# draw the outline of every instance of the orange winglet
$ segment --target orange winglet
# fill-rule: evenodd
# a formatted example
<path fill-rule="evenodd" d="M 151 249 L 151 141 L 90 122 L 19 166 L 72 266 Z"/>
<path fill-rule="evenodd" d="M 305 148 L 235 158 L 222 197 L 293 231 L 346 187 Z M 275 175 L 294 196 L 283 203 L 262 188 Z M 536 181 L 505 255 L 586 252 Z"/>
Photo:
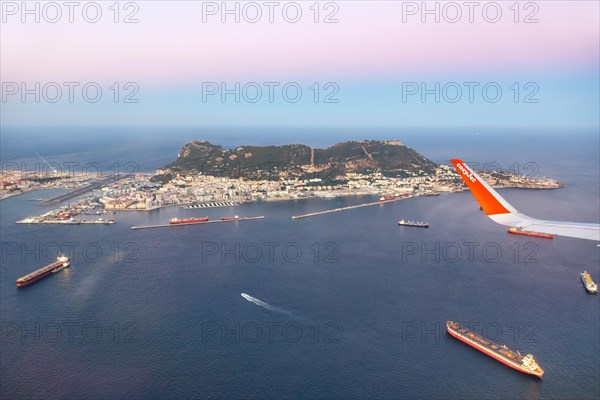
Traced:
<path fill-rule="evenodd" d="M 452 159 L 451 161 L 464 181 L 487 215 L 511 213 L 495 196 L 491 191 L 483 185 L 481 180 L 462 160 L 456 159 Z"/>

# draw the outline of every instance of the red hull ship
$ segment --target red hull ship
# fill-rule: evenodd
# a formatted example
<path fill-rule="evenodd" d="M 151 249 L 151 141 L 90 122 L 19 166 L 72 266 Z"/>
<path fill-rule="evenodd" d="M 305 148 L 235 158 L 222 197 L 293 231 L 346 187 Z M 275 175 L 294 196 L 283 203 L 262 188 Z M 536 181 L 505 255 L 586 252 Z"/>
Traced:
<path fill-rule="evenodd" d="M 395 196 L 388 196 L 386 197 L 382 197 L 378 200 L 381 202 L 383 202 L 395 200 L 398 198 Z"/>
<path fill-rule="evenodd" d="M 59 256 L 56 261 L 24 276 L 16 280 L 16 286 L 21 287 L 29 285 L 50 275 L 60 271 L 70 266 L 70 258 L 63 256 Z"/>
<path fill-rule="evenodd" d="M 462 326 L 456 322 L 451 321 L 447 321 L 446 325 L 448 333 L 452 336 L 493 358 L 514 369 L 524 373 L 536 376 L 541 379 L 544 373 L 543 369 L 539 366 L 532 355 L 528 354 L 524 356 L 517 351 L 513 351 L 506 346 L 497 344 L 478 335 Z"/>
<path fill-rule="evenodd" d="M 526 231 L 519 228 L 514 227 L 510 227 L 512 228 L 509 228 L 508 233 L 521 235 L 537 237 L 549 239 L 553 239 L 553 235 L 542 233 L 531 231 Z"/>
<path fill-rule="evenodd" d="M 168 223 L 172 225 L 181 224 L 198 223 L 210 221 L 208 217 L 204 217 L 202 218 L 184 218 L 186 219 L 171 218 Z"/>
<path fill-rule="evenodd" d="M 240 217 L 236 215 L 232 217 L 224 217 L 220 219 L 223 221 L 238 220 Z"/>

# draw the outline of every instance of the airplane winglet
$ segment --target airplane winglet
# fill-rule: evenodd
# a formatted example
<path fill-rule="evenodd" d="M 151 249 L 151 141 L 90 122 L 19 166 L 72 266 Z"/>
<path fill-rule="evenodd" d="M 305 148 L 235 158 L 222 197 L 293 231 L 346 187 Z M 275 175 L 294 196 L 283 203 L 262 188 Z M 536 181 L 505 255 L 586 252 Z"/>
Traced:
<path fill-rule="evenodd" d="M 519 212 L 501 196 L 474 171 L 461 160 L 457 159 L 450 160 L 455 166 L 457 171 L 490 219 L 499 224 L 552 235 L 559 235 L 570 237 L 599 241 L 600 239 L 600 225 L 596 224 L 556 221 L 541 220 L 529 217 Z"/>
<path fill-rule="evenodd" d="M 514 208 L 476 173 L 460 159 L 452 159 L 451 161 L 457 171 L 481 206 L 484 212 L 490 216 L 500 214 L 518 213 L 518 211 Z"/>

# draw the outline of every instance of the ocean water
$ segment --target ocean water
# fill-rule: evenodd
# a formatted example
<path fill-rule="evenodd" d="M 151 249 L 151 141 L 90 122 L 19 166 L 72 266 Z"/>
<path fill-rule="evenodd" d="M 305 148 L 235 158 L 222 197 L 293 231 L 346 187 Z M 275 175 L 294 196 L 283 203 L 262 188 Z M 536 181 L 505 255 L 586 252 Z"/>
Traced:
<path fill-rule="evenodd" d="M 411 199 L 299 220 L 289 218 L 294 215 L 375 200 L 367 197 L 261 203 L 236 207 L 193 210 L 171 207 L 152 212 L 123 212 L 113 226 L 50 226 L 13 224 L 16 220 L 45 210 L 31 199 L 50 198 L 62 191 L 32 192 L 0 202 L 2 245 L 0 276 L 1 349 L 0 389 L 2 398 L 376 398 L 469 398 L 594 399 L 600 397 L 600 318 L 598 296 L 587 295 L 578 276 L 585 268 L 600 282 L 600 250 L 594 242 L 560 237 L 550 240 L 513 236 L 484 216 L 469 192 Z M 483 164 L 494 162 L 504 167 L 536 163 L 536 174 L 562 179 L 565 188 L 545 191 L 506 189 L 501 192 L 517 209 L 536 217 L 598 223 L 600 212 L 598 136 L 515 132 L 503 138 L 485 133 L 412 135 L 389 131 L 384 137 L 397 138 L 439 163 L 454 157 Z M 49 147 L 46 154 L 29 142 L 43 157 L 56 161 L 67 160 L 135 161 L 149 171 L 172 160 L 184 140 L 154 138 L 124 150 L 121 143 L 137 141 L 132 136 L 115 141 L 94 140 Z M 487 337 L 520 352 L 533 354 L 546 373 L 541 381 L 513 370 L 444 334 L 446 320 L 460 321 Z M 265 215 L 265 220 L 131 231 L 130 226 L 163 223 L 173 216 L 205 216 L 216 218 L 232 215 Z M 26 288 L 15 288 L 15 279 L 50 261 L 59 250 L 72 254 L 72 267 Z M 278 142 L 279 136 L 258 136 L 224 136 L 225 145 Z M 28 149 L 14 145 L 3 149 L 3 162 L 34 161 Z M 398 227 L 400 217 L 429 221 L 430 229 Z M 317 146 L 338 142 L 341 132 L 321 137 L 306 136 Z"/>

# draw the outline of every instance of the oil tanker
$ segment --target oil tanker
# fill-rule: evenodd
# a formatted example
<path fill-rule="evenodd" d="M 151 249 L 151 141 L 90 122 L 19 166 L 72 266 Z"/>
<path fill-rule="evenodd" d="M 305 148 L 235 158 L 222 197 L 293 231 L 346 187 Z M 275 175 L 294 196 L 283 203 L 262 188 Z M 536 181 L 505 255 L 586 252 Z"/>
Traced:
<path fill-rule="evenodd" d="M 523 235 L 537 237 L 549 239 L 553 239 L 553 235 L 542 233 L 531 231 L 522 230 L 522 229 L 516 227 L 513 227 L 509 228 L 508 233 Z"/>
<path fill-rule="evenodd" d="M 463 327 L 459 323 L 452 321 L 447 321 L 446 325 L 448 333 L 452 336 L 510 367 L 524 373 L 536 376 L 541 379 L 544 373 L 543 369 L 539 366 L 532 355 L 528 354 L 524 356 L 517 351 L 513 351 L 504 345 L 500 345 L 484 338 Z"/>
<path fill-rule="evenodd" d="M 183 218 L 185 219 L 171 218 L 168 223 L 172 225 L 179 224 L 197 223 L 210 221 L 208 217 L 203 217 L 201 218 Z"/>
<path fill-rule="evenodd" d="M 16 279 L 16 287 L 22 287 L 31 284 L 47 276 L 60 271 L 70 266 L 70 259 L 63 255 L 64 256 L 57 257 L 56 261 L 43 267 L 20 278 Z"/>

